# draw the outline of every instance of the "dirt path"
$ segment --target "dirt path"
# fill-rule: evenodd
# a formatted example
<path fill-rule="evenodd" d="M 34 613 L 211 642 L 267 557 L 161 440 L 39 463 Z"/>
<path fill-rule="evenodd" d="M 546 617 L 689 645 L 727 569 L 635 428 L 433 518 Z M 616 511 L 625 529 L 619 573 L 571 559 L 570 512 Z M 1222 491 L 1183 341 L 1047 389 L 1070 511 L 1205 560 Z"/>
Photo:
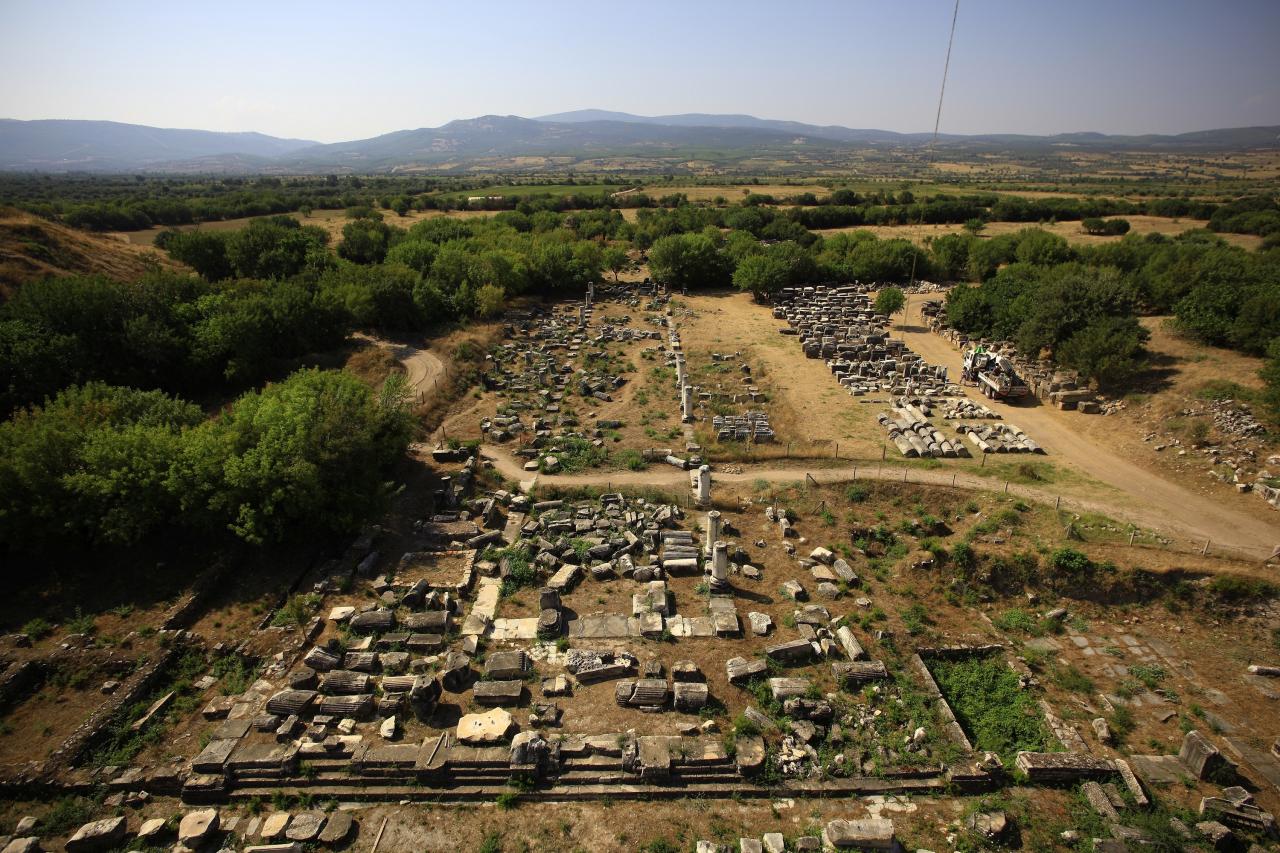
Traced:
<path fill-rule="evenodd" d="M 741 466 L 741 472 L 715 472 L 713 480 L 722 483 L 752 483 L 759 481 L 774 483 L 796 483 L 808 477 L 822 485 L 861 480 L 902 481 L 905 470 L 909 482 L 982 491 L 1000 491 L 1005 487 L 998 481 L 957 471 L 932 471 L 891 466 L 862 465 L 828 468 Z M 481 447 L 481 457 L 491 461 L 499 474 L 514 482 L 531 480 L 538 485 L 570 487 L 577 486 L 646 486 L 661 489 L 688 489 L 689 473 L 662 465 L 643 471 L 618 471 L 549 475 L 524 471 L 521 463 L 503 448 L 486 445 Z M 1109 501 L 1072 497 L 1063 499 L 1061 505 L 1064 510 L 1102 514 L 1143 528 L 1185 537 L 1187 546 L 1205 538 L 1198 526 L 1190 526 L 1181 519 L 1169 517 L 1158 508 L 1140 505 L 1120 507 Z M 1060 496 L 1057 490 L 1009 483 L 1006 493 L 1046 504 L 1054 504 Z M 1274 546 L 1265 544 L 1269 539 L 1261 539 L 1254 543 L 1224 543 L 1221 549 L 1260 560 L 1267 556 Z M 1246 545 L 1248 552 L 1226 548 L 1227 544 Z"/>
<path fill-rule="evenodd" d="M 999 412 L 1007 422 L 1018 425 L 1047 450 L 1054 463 L 1075 469 L 1121 493 L 1107 512 L 1132 519 L 1146 518 L 1145 526 L 1161 529 L 1176 529 L 1195 537 L 1266 552 L 1280 544 L 1280 516 L 1270 522 L 1254 515 L 1255 508 L 1242 502 L 1257 499 L 1229 494 L 1218 496 L 1199 495 L 1134 463 L 1084 434 L 1071 420 L 1090 416 L 1060 411 L 1041 404 L 1012 406 L 967 392 L 968 396 Z M 906 325 L 896 324 L 893 332 L 903 338 L 911 349 L 932 363 L 945 365 L 951 378 L 961 375 L 961 353 L 944 339 L 930 332 L 918 311 L 924 300 L 914 296 L 910 301 Z"/>
<path fill-rule="evenodd" d="M 1209 539 L 1218 546 L 1262 559 L 1280 544 L 1280 519 L 1262 518 L 1259 508 L 1245 504 L 1251 498 L 1230 494 L 1198 494 L 1126 459 L 1070 421 L 1090 416 L 1062 412 L 1040 405 L 1010 406 L 970 394 L 1000 412 L 1006 421 L 1020 426 L 1047 449 L 1054 464 L 1095 481 L 1093 487 L 1039 487 L 1009 484 L 1008 493 L 1051 504 L 1061 496 L 1073 511 L 1095 512 L 1182 539 L 1183 546 Z M 721 482 L 796 482 L 810 474 L 821 484 L 861 478 L 898 479 L 904 469 L 895 465 L 880 471 L 871 465 L 803 468 L 791 463 L 784 466 L 747 466 L 741 474 L 715 473 Z M 537 481 L 548 485 L 625 485 L 688 488 L 687 472 L 657 468 L 644 471 L 589 472 L 571 475 L 539 475 Z M 896 328 L 911 348 L 930 362 L 947 365 L 951 376 L 959 376 L 961 356 L 948 342 L 929 332 L 918 315 L 919 297 L 914 297 L 906 325 Z M 405 366 L 414 393 L 426 393 L 444 372 L 444 363 L 435 353 L 414 343 L 371 339 L 389 348 Z M 778 343 L 757 350 L 783 379 L 783 394 L 792 394 L 830 378 L 815 360 L 783 362 L 781 346 L 795 343 L 772 332 Z M 915 482 L 982 490 L 1002 489 L 1000 481 L 948 468 L 937 470 L 910 469 L 908 478 Z M 508 480 L 519 481 L 530 477 L 519 462 L 500 448 L 484 447 L 483 453 Z M 820 421 L 837 407 L 799 399 L 801 416 Z M 866 442 L 845 421 L 837 435 Z M 764 311 L 751 312 L 753 322 L 774 324 Z M 731 319 L 745 321 L 744 311 Z M 729 317 L 716 317 L 722 325 Z"/>
<path fill-rule="evenodd" d="M 408 387 L 415 395 L 429 392 L 437 379 L 444 374 L 445 368 L 443 361 L 433 352 L 425 347 L 425 343 L 421 346 L 408 342 L 395 342 L 369 335 L 358 331 L 353 336 L 387 348 L 398 361 L 405 367 Z"/>

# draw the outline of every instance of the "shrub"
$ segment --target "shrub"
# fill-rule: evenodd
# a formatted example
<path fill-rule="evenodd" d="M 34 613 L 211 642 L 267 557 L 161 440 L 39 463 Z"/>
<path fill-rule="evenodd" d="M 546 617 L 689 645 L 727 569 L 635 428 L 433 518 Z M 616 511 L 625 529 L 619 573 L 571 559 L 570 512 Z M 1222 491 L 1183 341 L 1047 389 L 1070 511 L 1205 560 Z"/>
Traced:
<path fill-rule="evenodd" d="M 21 633 L 26 635 L 35 640 L 41 639 L 52 633 L 53 627 L 47 620 L 41 617 L 36 617 L 25 623 L 21 629 Z"/>
<path fill-rule="evenodd" d="M 953 548 L 951 554 L 951 562 L 957 569 L 966 574 L 970 573 L 977 567 L 977 554 L 970 544 L 966 542 L 959 542 Z"/>
<path fill-rule="evenodd" d="M 1236 602 L 1266 598 L 1275 596 L 1277 591 L 1275 586 L 1265 581 L 1233 575 L 1224 574 L 1215 576 L 1210 582 L 1209 587 L 1210 592 L 1221 600 L 1229 602 Z"/>
<path fill-rule="evenodd" d="M 1049 737 L 1032 694 L 1020 687 L 1018 675 L 997 656 L 934 661 L 930 669 L 957 718 L 977 748 L 997 752 L 1008 765 L 1019 750 L 1041 751 L 1048 746 Z"/>
<path fill-rule="evenodd" d="M 1019 631 L 1029 634 L 1036 634 L 1039 630 L 1038 621 L 1032 616 L 1019 608 L 1015 608 L 1006 611 L 992 620 L 994 625 L 1004 631 Z"/>
<path fill-rule="evenodd" d="M 1093 563 L 1087 555 L 1077 550 L 1067 547 L 1062 547 L 1052 552 L 1050 559 L 1050 565 L 1056 571 L 1064 574 L 1076 576 L 1085 574 L 1093 567 Z"/>
<path fill-rule="evenodd" d="M 735 737 L 740 737 L 755 736 L 760 734 L 760 728 L 756 723 L 743 714 L 739 714 L 734 720 L 733 729 Z"/>

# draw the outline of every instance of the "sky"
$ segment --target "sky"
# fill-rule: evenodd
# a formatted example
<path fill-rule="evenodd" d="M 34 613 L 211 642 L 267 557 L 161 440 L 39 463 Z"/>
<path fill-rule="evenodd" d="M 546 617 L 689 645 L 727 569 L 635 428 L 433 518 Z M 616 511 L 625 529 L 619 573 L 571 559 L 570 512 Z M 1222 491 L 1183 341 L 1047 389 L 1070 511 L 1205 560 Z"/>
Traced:
<path fill-rule="evenodd" d="M 594 107 L 650 115 L 690 112 L 748 113 L 759 117 L 911 132 L 933 130 L 954 0 L 857 0 L 573 2 L 438 2 L 242 0 L 0 0 L 0 117 L 99 119 L 158 126 L 260 132 L 330 143 L 489 114 L 533 116 Z M 1280 124 L 1280 0 L 961 0 L 940 127 L 943 133 L 1171 133 L 1227 127 Z"/>

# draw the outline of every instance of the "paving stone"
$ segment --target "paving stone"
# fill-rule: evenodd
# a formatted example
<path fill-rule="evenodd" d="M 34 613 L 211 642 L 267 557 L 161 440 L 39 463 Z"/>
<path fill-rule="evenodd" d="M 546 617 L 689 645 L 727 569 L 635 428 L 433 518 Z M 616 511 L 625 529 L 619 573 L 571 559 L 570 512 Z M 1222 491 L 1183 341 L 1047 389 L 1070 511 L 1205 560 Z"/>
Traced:
<path fill-rule="evenodd" d="M 178 830 L 178 839 L 181 844 L 190 847 L 195 847 L 200 845 L 214 833 L 218 831 L 220 823 L 218 809 L 209 808 L 188 812 L 181 819 Z"/>
<path fill-rule="evenodd" d="M 285 831 L 291 818 L 291 814 L 284 812 L 277 812 L 267 817 L 263 823 L 260 837 L 265 840 L 274 840 L 283 837 Z"/>
<path fill-rule="evenodd" d="M 37 853 L 41 850 L 40 839 L 38 836 L 24 836 L 13 838 L 3 847 L 3 853 Z"/>
<path fill-rule="evenodd" d="M 114 848 L 124 841 L 127 832 L 126 819 L 121 816 L 90 822 L 81 826 L 66 842 L 66 849 L 71 853 L 87 853 Z"/>
<path fill-rule="evenodd" d="M 305 811 L 295 816 L 284 834 L 288 840 L 304 843 L 314 841 L 318 836 L 326 820 L 325 813 L 317 811 Z"/>
<path fill-rule="evenodd" d="M 318 837 L 320 843 L 328 845 L 335 845 L 344 841 L 350 836 L 354 823 L 351 815 L 347 812 L 340 809 L 330 813 L 326 822 Z"/>

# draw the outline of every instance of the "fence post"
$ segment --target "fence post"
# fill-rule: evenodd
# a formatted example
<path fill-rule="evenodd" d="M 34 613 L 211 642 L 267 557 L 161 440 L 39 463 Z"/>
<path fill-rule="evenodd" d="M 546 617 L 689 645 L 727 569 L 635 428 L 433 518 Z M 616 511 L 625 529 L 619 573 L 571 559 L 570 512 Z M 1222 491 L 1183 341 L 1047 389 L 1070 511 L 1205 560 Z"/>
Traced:
<path fill-rule="evenodd" d="M 834 458 L 839 458 L 838 453 L 838 441 L 835 445 Z"/>
<path fill-rule="evenodd" d="M 883 461 L 886 457 L 886 447 L 883 443 L 882 446 L 882 453 L 881 460 Z"/>
<path fill-rule="evenodd" d="M 1060 500 L 1061 500 L 1060 496 L 1056 496 L 1055 499 L 1055 510 L 1058 510 L 1060 506 Z"/>
<path fill-rule="evenodd" d="M 955 487 L 956 481 L 956 476 L 957 476 L 955 472 L 953 472 L 952 482 L 951 483 L 952 487 Z"/>
<path fill-rule="evenodd" d="M 1007 479 L 1004 486 L 1004 493 L 1008 493 L 1009 482 Z"/>
<path fill-rule="evenodd" d="M 1131 547 L 1133 545 L 1136 534 L 1136 529 L 1131 529 L 1129 537 L 1128 543 Z"/>
<path fill-rule="evenodd" d="M 985 463 L 986 455 L 984 452 L 981 456 L 980 467 L 985 467 Z"/>
<path fill-rule="evenodd" d="M 1208 551 L 1210 546 L 1210 539 L 1206 539 L 1206 542 L 1201 552 L 1201 556 L 1207 556 Z"/>
<path fill-rule="evenodd" d="M 903 471 L 903 483 L 907 482 L 908 468 L 904 466 Z"/>

